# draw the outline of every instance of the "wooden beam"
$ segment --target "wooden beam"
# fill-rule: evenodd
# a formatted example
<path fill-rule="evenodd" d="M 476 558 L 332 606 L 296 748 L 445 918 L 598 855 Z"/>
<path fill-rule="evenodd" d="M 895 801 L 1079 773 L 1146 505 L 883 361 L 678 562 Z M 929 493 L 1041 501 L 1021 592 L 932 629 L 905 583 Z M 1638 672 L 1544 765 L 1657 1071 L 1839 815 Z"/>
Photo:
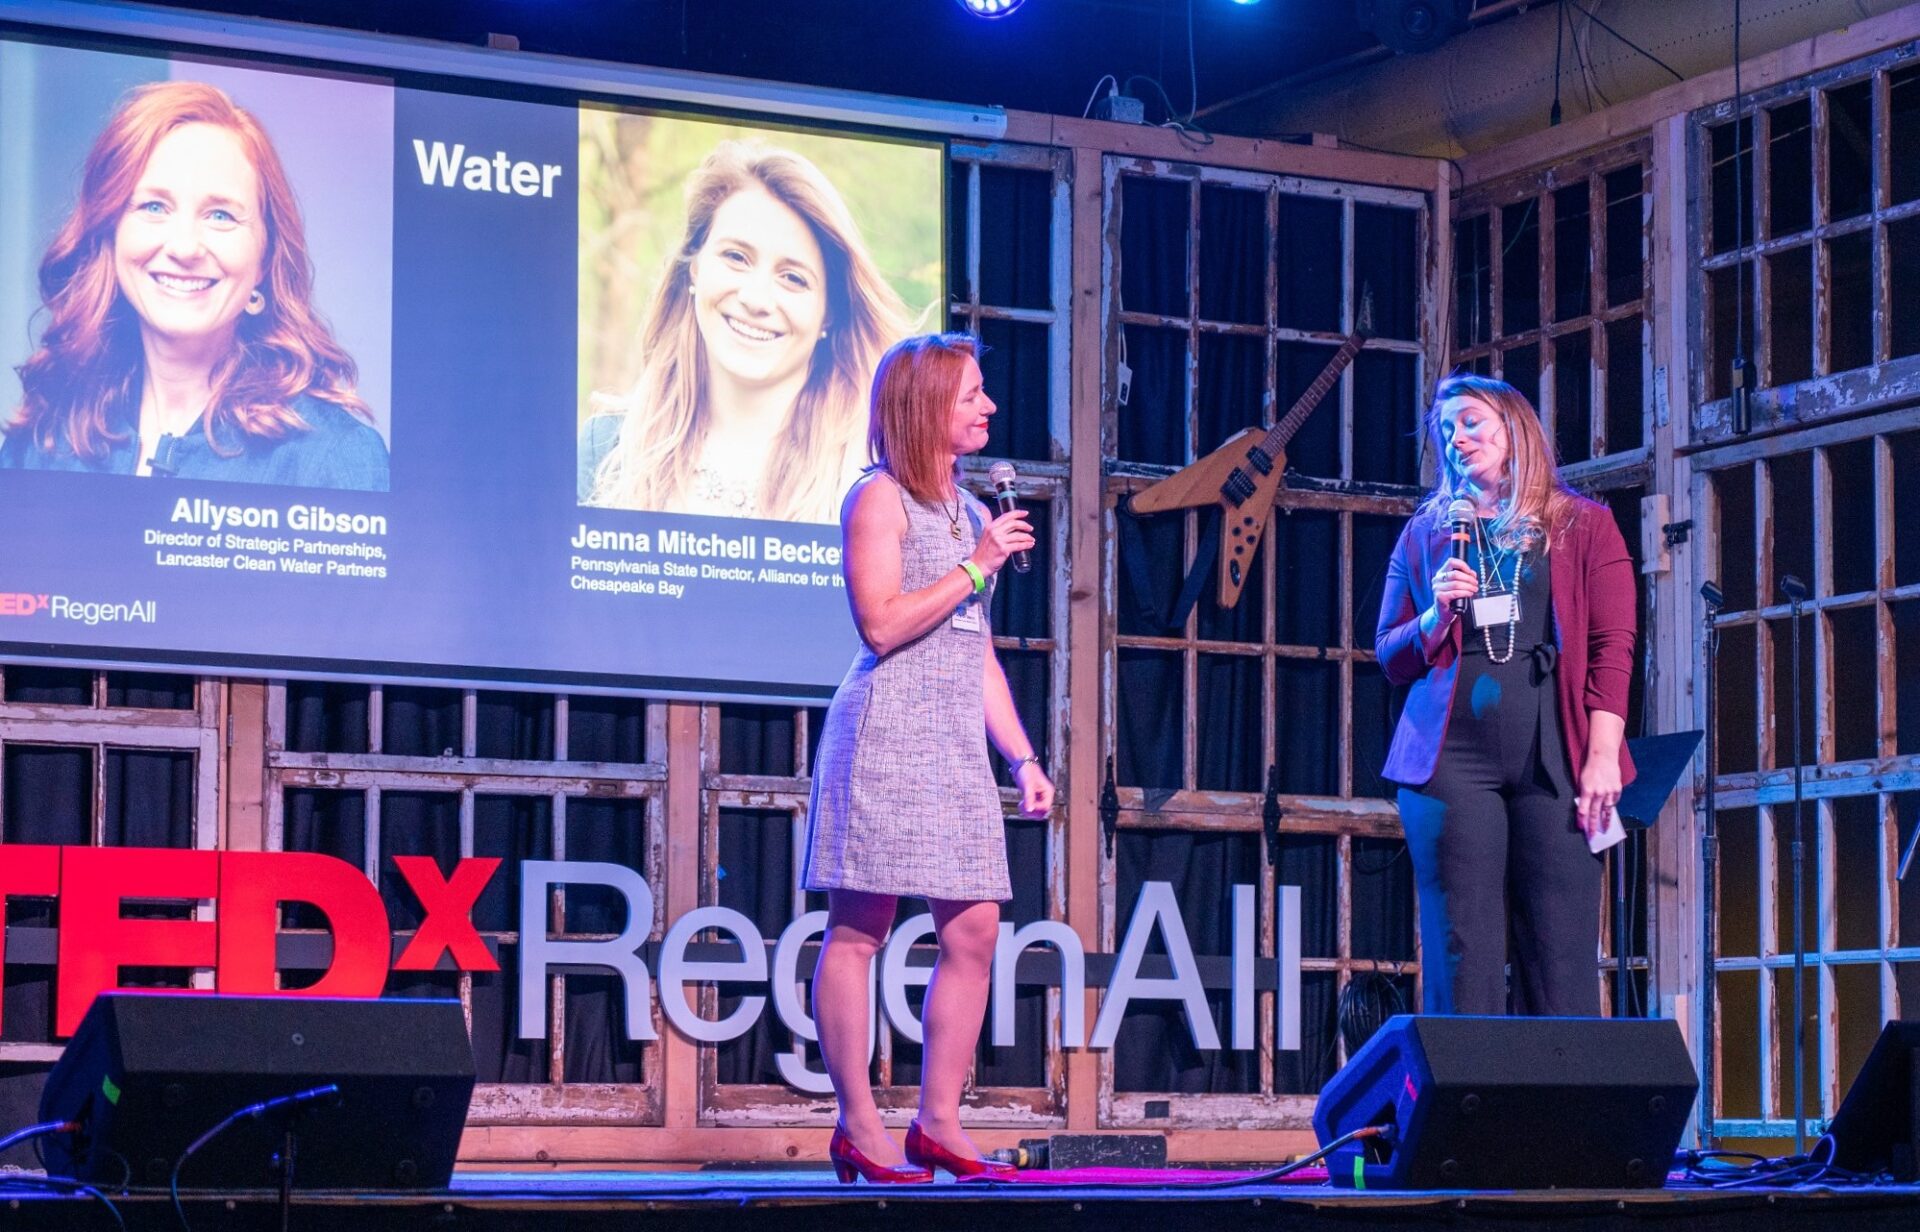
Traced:
<path fill-rule="evenodd" d="M 667 702 L 667 783 L 665 803 L 665 919 L 677 919 L 699 906 L 701 855 L 702 817 L 701 705 L 693 702 Z M 700 1047 L 674 1029 L 659 1033 L 665 1081 L 664 1122 L 678 1130 L 695 1125 L 699 1115 Z"/>
<path fill-rule="evenodd" d="M 235 680 L 226 685 L 225 725 L 220 735 L 225 745 L 222 771 L 224 803 L 222 846 L 226 850 L 255 851 L 265 850 L 266 733 L 267 684 L 263 681 Z"/>
<path fill-rule="evenodd" d="M 1069 311 L 1072 345 L 1070 427 L 1073 442 L 1068 512 L 1067 607 L 1066 639 L 1069 711 L 1065 742 L 1066 919 L 1088 952 L 1100 951 L 1099 887 L 1102 837 L 1098 806 L 1102 775 L 1102 496 L 1102 412 L 1104 404 L 1105 349 L 1103 343 L 1106 255 L 1102 244 L 1103 156 L 1097 149 L 1075 149 L 1072 166 L 1072 299 Z M 1066 1053 L 1065 1102 L 1069 1127 L 1081 1131 L 1094 1129 L 1100 1080 L 1097 1057 L 1084 1049 Z M 1098 1012 L 1098 994 L 1087 992 L 1084 1021 L 1093 1022 Z"/>
<path fill-rule="evenodd" d="M 1009 111 L 1006 142 L 1066 147 L 1079 151 L 1171 160 L 1178 162 L 1431 192 L 1439 159 L 1216 134 L 1210 144 L 1201 145 L 1170 128 Z"/>
<path fill-rule="evenodd" d="M 1648 94 L 1459 160 L 1463 186 L 1476 186 L 1578 155 L 1583 151 L 1642 133 L 1666 117 L 1680 115 L 1727 98 L 1734 94 L 1732 65 L 1672 85 Z M 1742 91 L 1752 92 L 1888 48 L 1920 36 L 1920 4 L 1913 4 L 1744 61 L 1740 67 Z"/>
<path fill-rule="evenodd" d="M 1676 524 L 1694 521 L 1691 536 L 1667 549 L 1669 569 L 1648 578 L 1656 624 L 1641 635 L 1652 640 L 1657 680 L 1649 681 L 1643 704 L 1661 732 L 1698 728 L 1703 718 L 1697 590 L 1712 550 L 1703 525 L 1706 510 L 1693 506 L 1690 463 L 1675 450 L 1689 433 L 1689 373 L 1686 299 L 1691 271 L 1688 248 L 1687 133 L 1686 117 L 1675 115 L 1654 125 L 1646 187 L 1651 210 L 1647 251 L 1652 268 L 1650 297 L 1652 422 L 1649 426 L 1650 491 L 1668 497 L 1668 517 Z M 1651 1012 L 1678 1020 L 1698 1058 L 1703 1026 L 1696 1009 L 1702 977 L 1700 818 L 1696 815 L 1692 774 L 1685 774 L 1650 837 L 1646 866 L 1652 919 L 1648 923 Z M 1643 533 L 1658 536 L 1662 528 L 1651 525 Z"/>

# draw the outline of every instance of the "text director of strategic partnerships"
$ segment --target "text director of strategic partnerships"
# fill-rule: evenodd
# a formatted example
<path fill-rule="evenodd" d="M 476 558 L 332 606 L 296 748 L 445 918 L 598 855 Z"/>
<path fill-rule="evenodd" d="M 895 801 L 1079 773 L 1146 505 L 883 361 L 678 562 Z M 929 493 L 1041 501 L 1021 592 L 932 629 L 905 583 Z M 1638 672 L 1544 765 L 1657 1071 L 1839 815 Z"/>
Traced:
<path fill-rule="evenodd" d="M 146 475 L 383 492 L 389 487 L 389 451 L 356 390 L 356 366 L 311 304 L 313 272 L 297 200 L 275 148 L 259 121 L 214 85 L 164 81 L 137 87 L 118 106 L 86 156 L 79 198 L 39 264 L 39 289 L 46 321 L 37 349 L 19 369 L 24 399 L 0 446 L 0 467 Z"/>
<path fill-rule="evenodd" d="M 866 395 L 880 356 L 910 328 L 901 298 L 879 271 L 841 194 L 811 161 L 789 150 L 732 140 L 721 143 L 687 179 L 685 228 L 646 310 L 639 336 L 641 374 L 626 395 L 599 397 L 579 442 L 578 500 L 583 504 L 629 509 L 823 523 L 835 521 L 841 499 L 864 465 Z"/>

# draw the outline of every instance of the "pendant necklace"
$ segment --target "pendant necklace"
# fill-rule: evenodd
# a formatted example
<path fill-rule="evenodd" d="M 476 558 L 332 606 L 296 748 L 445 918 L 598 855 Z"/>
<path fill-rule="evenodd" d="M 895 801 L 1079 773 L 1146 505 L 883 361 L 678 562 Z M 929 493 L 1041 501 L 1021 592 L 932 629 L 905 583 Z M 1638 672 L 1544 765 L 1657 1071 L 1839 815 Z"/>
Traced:
<path fill-rule="evenodd" d="M 950 533 L 955 541 L 962 541 L 960 522 L 964 499 L 956 483 L 954 490 L 954 507 L 950 514 L 946 509 L 944 498 L 941 503 L 942 513 L 947 515 L 950 523 Z"/>
<path fill-rule="evenodd" d="M 1496 665 L 1503 665 L 1512 659 L 1516 648 L 1519 607 L 1519 582 L 1527 553 L 1523 548 L 1514 556 L 1511 586 L 1507 586 L 1502 577 L 1506 553 L 1489 553 L 1490 541 L 1478 519 L 1476 519 L 1476 577 L 1483 592 L 1488 594 L 1511 593 L 1507 626 L 1507 640 L 1504 654 L 1495 654 L 1490 627 L 1481 626 L 1480 630 L 1488 659 Z M 1484 564 L 1490 567 L 1491 579 L 1478 567 Z"/>

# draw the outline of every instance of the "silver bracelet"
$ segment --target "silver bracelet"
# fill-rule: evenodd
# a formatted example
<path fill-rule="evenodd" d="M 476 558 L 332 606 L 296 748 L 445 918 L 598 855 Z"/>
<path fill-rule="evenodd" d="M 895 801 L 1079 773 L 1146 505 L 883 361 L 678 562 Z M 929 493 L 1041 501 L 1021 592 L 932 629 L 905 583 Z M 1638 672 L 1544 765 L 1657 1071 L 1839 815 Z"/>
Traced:
<path fill-rule="evenodd" d="M 1039 766 L 1040 760 L 1037 754 L 1029 754 L 1021 758 L 1012 760 L 1007 764 L 1010 777 L 1017 778 L 1019 770 L 1025 765 L 1030 763 Z"/>

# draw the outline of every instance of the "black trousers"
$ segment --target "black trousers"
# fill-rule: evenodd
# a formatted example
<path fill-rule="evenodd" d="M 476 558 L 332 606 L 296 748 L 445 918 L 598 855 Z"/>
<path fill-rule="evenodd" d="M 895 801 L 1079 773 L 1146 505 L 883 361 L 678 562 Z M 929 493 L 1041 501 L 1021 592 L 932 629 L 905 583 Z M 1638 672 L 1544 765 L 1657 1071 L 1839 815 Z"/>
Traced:
<path fill-rule="evenodd" d="M 1430 781 L 1398 792 L 1400 812 L 1415 872 L 1421 918 L 1424 1012 L 1448 1014 L 1599 1015 L 1597 950 L 1603 860 L 1589 852 L 1575 817 L 1575 797 L 1555 704 L 1550 646 L 1497 666 L 1483 656 L 1464 655 L 1447 734 Z M 1511 959 L 1511 999 L 1506 976 Z"/>

